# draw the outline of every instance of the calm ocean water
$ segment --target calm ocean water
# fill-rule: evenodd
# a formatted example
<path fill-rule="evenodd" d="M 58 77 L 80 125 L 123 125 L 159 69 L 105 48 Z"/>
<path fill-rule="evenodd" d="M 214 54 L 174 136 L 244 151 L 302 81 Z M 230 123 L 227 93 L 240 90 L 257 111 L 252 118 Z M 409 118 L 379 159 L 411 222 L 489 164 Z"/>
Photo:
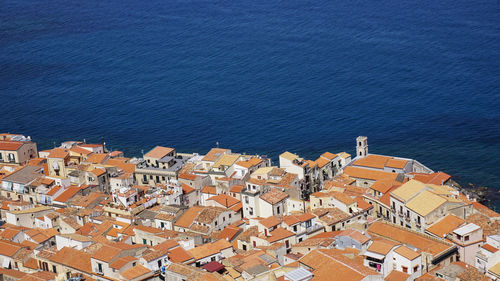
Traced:
<path fill-rule="evenodd" d="M 360 134 L 369 136 L 370 152 L 416 158 L 433 169 L 446 171 L 461 180 L 500 189 L 500 8 L 499 0 L 411 1 L 392 0 L 240 1 L 127 1 L 64 1 L 0 0 L 0 131 L 17 132 L 32 136 L 43 150 L 63 140 L 85 138 L 89 141 L 99 141 L 103 136 L 109 147 L 135 155 L 156 145 L 174 146 L 180 151 L 206 151 L 217 142 L 236 151 L 250 153 L 259 152 L 276 158 L 281 151 L 288 150 L 313 158 L 324 151 L 354 151 L 354 138 Z"/>

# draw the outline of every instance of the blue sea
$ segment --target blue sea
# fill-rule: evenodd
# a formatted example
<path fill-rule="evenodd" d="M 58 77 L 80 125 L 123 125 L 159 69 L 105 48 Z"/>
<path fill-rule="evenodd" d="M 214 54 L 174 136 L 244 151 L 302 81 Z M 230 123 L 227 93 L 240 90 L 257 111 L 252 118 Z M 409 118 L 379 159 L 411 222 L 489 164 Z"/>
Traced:
<path fill-rule="evenodd" d="M 356 135 L 367 135 L 370 152 L 414 158 L 434 169 L 448 172 L 461 182 L 500 188 L 500 9 L 499 0 L 455 1 L 359 0 L 271 1 L 267 0 L 227 1 L 152 0 L 148 1 L 0 0 L 0 130 L 30 135 L 45 150 L 62 141 L 86 138 L 87 142 L 99 142 L 103 137 L 109 148 L 125 151 L 129 155 L 139 155 L 157 145 L 171 146 L 182 152 L 205 152 L 218 144 L 238 152 L 266 154 L 276 159 L 280 152 L 288 150 L 313 159 L 323 152 L 354 152 Z"/>

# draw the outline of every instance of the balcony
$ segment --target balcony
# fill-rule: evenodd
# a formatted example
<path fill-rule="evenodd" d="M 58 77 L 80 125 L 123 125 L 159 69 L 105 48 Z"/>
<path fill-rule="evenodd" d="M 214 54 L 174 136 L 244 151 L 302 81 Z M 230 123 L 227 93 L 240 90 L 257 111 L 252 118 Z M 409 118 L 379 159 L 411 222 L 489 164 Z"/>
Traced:
<path fill-rule="evenodd" d="M 401 217 L 402 219 L 403 215 L 403 212 L 399 211 L 398 213 L 399 217 Z"/>
<path fill-rule="evenodd" d="M 307 233 L 310 233 L 323 228 L 323 226 L 318 224 L 315 224 L 311 226 L 306 228 Z"/>

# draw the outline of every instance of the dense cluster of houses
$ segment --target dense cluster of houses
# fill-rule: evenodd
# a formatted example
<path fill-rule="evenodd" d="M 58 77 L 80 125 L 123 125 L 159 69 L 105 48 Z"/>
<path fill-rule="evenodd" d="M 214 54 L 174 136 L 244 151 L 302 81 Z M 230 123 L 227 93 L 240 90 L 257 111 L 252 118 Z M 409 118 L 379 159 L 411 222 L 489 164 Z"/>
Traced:
<path fill-rule="evenodd" d="M 291 281 L 324 280 L 500 280 L 500 215 L 459 192 L 455 182 L 446 173 L 433 171 L 416 160 L 368 153 L 367 137 L 356 138 L 356 154 L 324 152 L 315 160 L 308 160 L 290 152 L 279 154 L 279 165 L 273 165 L 271 159 L 261 155 L 248 155 L 217 147 L 204 154 L 178 152 L 172 148 L 158 146 L 138 158 L 129 158 L 119 151 L 108 151 L 104 144 L 89 144 L 84 141 L 68 141 L 53 149 L 40 151 L 29 137 L 13 134 L 0 134 L 0 279 L 5 280 L 39 281 L 56 280 L 86 281 L 95 280 L 287 280 Z"/>

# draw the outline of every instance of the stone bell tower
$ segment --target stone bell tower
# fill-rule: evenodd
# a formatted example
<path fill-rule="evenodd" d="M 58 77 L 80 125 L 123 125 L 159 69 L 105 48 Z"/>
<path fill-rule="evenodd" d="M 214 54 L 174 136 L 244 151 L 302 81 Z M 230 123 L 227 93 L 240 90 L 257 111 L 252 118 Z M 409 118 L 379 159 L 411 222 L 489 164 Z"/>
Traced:
<path fill-rule="evenodd" d="M 368 152 L 367 136 L 358 136 L 356 139 L 356 144 L 357 142 L 356 149 L 356 156 L 360 158 L 367 156 Z"/>

